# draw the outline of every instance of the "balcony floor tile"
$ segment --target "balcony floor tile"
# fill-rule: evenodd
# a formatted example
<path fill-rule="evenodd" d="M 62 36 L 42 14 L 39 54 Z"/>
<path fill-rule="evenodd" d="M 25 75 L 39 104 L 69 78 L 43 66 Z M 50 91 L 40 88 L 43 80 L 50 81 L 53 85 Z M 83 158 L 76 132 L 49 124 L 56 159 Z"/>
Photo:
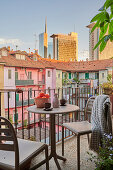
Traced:
<path fill-rule="evenodd" d="M 59 164 L 60 164 L 62 170 L 76 170 L 77 168 L 77 162 L 76 157 L 77 151 L 76 153 L 77 147 L 76 143 L 76 138 L 75 136 L 71 138 L 66 140 L 65 143 L 65 156 L 67 159 L 68 160 L 64 163 L 63 161 L 59 160 Z M 89 154 L 88 156 L 87 151 L 94 154 L 94 152 L 90 151 L 88 147 L 88 145 L 87 136 L 83 135 L 85 136 L 81 136 L 81 170 L 85 170 L 89 169 L 90 170 L 94 170 L 95 168 L 95 164 L 89 161 L 87 163 L 87 161 L 89 157 Z M 32 165 L 37 163 L 43 159 L 44 159 L 44 153 L 40 154 L 40 156 L 37 156 L 32 162 L 31 167 Z M 53 158 L 50 161 L 50 170 L 57 170 L 57 168 Z M 57 152 L 60 156 L 61 154 L 61 143 L 57 144 Z M 38 170 L 46 170 L 45 165 L 44 165 L 37 169 Z"/>

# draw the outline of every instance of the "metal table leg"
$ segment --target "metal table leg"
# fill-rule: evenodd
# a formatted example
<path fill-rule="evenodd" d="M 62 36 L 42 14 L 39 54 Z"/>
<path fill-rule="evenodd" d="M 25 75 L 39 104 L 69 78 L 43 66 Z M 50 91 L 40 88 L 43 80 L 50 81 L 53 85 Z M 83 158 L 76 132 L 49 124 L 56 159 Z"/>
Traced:
<path fill-rule="evenodd" d="M 77 170 L 80 170 L 80 135 L 77 135 Z"/>
<path fill-rule="evenodd" d="M 53 156 L 54 158 L 54 160 L 58 169 L 59 170 L 61 169 L 57 159 L 59 159 L 65 161 L 66 161 L 66 158 L 65 158 L 61 156 L 57 155 L 56 150 L 56 137 L 55 122 L 55 115 L 53 114 L 54 115 L 50 114 L 50 125 L 51 139 L 51 149 L 50 160 Z"/>

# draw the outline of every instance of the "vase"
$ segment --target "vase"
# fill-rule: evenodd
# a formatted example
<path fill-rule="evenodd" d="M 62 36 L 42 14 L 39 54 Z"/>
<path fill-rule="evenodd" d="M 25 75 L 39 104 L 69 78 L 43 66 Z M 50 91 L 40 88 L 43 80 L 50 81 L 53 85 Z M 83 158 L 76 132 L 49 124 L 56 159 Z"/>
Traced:
<path fill-rule="evenodd" d="M 53 100 L 53 108 L 59 108 L 59 102 L 57 94 L 55 92 Z"/>

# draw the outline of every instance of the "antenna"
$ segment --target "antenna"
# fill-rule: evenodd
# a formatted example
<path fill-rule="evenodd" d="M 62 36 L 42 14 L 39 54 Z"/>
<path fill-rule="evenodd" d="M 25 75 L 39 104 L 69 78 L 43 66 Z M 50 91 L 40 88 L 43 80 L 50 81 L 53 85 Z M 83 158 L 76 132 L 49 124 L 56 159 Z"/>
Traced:
<path fill-rule="evenodd" d="M 36 33 L 34 34 L 35 40 L 35 49 L 36 51 L 37 39 L 37 34 Z"/>

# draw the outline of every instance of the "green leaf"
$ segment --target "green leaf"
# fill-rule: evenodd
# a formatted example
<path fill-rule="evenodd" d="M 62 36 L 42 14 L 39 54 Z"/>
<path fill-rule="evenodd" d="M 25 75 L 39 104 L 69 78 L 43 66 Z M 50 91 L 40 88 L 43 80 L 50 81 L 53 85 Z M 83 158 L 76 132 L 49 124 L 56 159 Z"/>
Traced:
<path fill-rule="evenodd" d="M 110 8 L 111 10 L 111 14 L 113 14 L 113 3 Z"/>
<path fill-rule="evenodd" d="M 113 18 L 113 14 L 111 12 L 110 17 L 111 20 Z"/>
<path fill-rule="evenodd" d="M 102 12 L 93 17 L 91 21 L 89 22 L 93 22 L 101 19 L 101 18 L 104 14 L 104 12 Z"/>
<path fill-rule="evenodd" d="M 108 12 L 105 12 L 106 18 L 108 21 L 110 19 L 109 14 Z"/>
<path fill-rule="evenodd" d="M 106 42 L 110 39 L 111 35 L 111 34 L 107 35 L 106 35 L 104 39 L 105 43 Z"/>
<path fill-rule="evenodd" d="M 108 23 L 104 25 L 104 32 L 101 31 L 100 34 L 99 39 L 100 39 L 104 36 L 107 31 L 109 23 L 108 25 Z"/>
<path fill-rule="evenodd" d="M 108 9 L 113 3 L 113 0 L 106 0 L 106 2 L 104 4 L 104 8 Z"/>
<path fill-rule="evenodd" d="M 105 39 L 102 39 L 100 46 L 100 52 L 102 52 L 106 46 L 107 42 L 110 38 L 111 35 L 107 35 L 103 38 Z"/>
<path fill-rule="evenodd" d="M 103 11 L 105 9 L 104 6 L 104 5 L 97 11 Z"/>
<path fill-rule="evenodd" d="M 109 22 L 109 27 L 108 34 L 112 34 L 113 36 L 113 20 L 111 20 L 110 24 Z"/>
<path fill-rule="evenodd" d="M 93 49 L 94 50 L 100 45 L 103 40 L 104 40 L 105 36 L 101 39 L 100 39 Z"/>
<path fill-rule="evenodd" d="M 99 28 L 99 22 L 101 21 L 97 21 L 93 27 L 91 31 L 91 34 L 98 26 Z"/>
<path fill-rule="evenodd" d="M 110 40 L 112 43 L 113 39 L 113 35 L 111 35 Z"/>
<path fill-rule="evenodd" d="M 101 22 L 100 24 L 100 28 L 101 32 L 105 33 L 104 32 L 104 22 Z"/>

